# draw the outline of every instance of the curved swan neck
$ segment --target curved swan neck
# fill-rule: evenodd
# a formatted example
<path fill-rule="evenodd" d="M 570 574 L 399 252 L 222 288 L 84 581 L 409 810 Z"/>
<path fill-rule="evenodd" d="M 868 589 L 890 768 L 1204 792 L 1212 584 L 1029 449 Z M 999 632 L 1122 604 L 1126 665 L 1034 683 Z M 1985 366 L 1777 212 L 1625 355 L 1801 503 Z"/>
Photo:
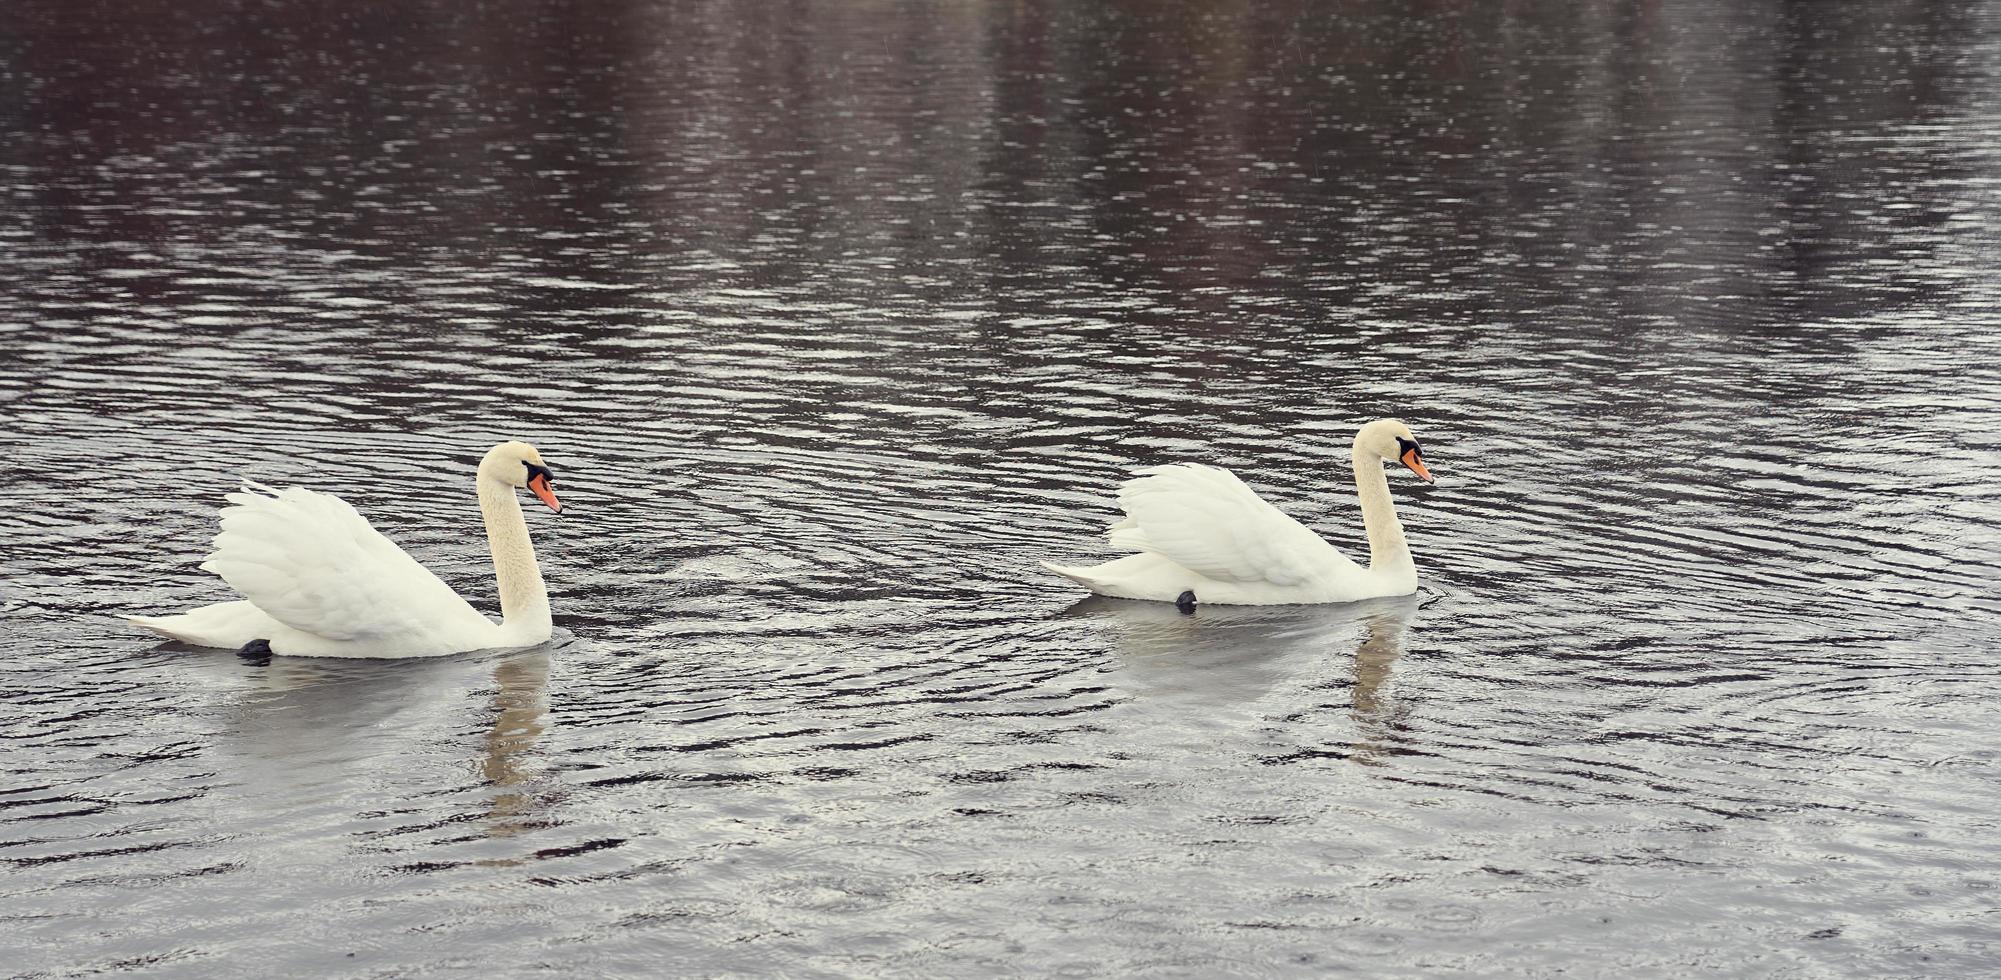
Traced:
<path fill-rule="evenodd" d="M 1370 545 L 1370 570 L 1402 570 L 1414 568 L 1402 526 L 1396 515 L 1382 461 L 1380 457 L 1357 446 L 1354 451 L 1353 464 L 1357 492 Z"/>
<path fill-rule="evenodd" d="M 546 638 L 552 622 L 546 589 L 540 573 L 524 516 L 514 487 L 498 479 L 479 477 L 477 481 L 478 496 L 493 559 L 502 614 L 502 629 L 534 631 Z"/>

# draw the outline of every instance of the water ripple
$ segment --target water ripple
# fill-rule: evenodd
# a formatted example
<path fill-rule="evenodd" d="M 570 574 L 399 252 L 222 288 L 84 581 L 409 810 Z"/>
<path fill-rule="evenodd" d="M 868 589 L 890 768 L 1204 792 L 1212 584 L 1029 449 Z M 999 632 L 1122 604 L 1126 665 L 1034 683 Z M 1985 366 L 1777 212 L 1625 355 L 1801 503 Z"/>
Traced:
<path fill-rule="evenodd" d="M 23 22 L 8 51 L 0 257 L 0 532 L 6 541 L 0 847 L 23 974 L 415 971 L 886 974 L 1685 973 L 1971 975 L 1985 969 L 1996 870 L 1994 588 L 2001 566 L 1995 224 L 1997 24 L 1983 5 L 1593 9 L 963 5 L 892 11 L 836 3 L 767 14 L 684 2 L 592 12 L 528 3 L 346 14 L 321 26 L 259 8 L 226 22 L 148 10 Z M 222 495 L 242 478 L 336 491 L 482 607 L 492 598 L 469 472 L 485 445 L 532 439 L 560 473 L 566 513 L 531 517 L 560 627 L 547 647 L 418 663 L 311 663 L 151 645 L 114 618 L 221 599 L 200 564 Z M 1036 563 L 1098 554 L 1115 484 L 1137 467 L 1184 458 L 1226 466 L 1353 555 L 1365 551 L 1344 456 L 1357 423 L 1401 416 L 1424 438 L 1439 487 L 1395 486 L 1426 586 L 1415 598 L 1322 609 L 1176 609 L 1082 597 Z"/>

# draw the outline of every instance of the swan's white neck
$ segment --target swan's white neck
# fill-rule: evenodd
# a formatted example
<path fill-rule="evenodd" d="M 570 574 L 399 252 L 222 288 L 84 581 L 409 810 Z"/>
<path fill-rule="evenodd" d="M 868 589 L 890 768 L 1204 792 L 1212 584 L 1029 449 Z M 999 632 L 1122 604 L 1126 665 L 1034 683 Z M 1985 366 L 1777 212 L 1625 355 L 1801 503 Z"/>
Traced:
<path fill-rule="evenodd" d="M 1381 457 L 1358 446 L 1354 448 L 1353 465 L 1357 492 L 1370 545 L 1370 571 L 1375 572 L 1394 572 L 1415 574 L 1415 566 L 1410 554 L 1402 526 L 1396 515 Z"/>
<path fill-rule="evenodd" d="M 482 476 L 477 479 L 478 496 L 493 559 L 502 614 L 502 630 L 525 642 L 541 642 L 551 634 L 552 622 L 547 594 L 515 488 L 502 480 Z"/>

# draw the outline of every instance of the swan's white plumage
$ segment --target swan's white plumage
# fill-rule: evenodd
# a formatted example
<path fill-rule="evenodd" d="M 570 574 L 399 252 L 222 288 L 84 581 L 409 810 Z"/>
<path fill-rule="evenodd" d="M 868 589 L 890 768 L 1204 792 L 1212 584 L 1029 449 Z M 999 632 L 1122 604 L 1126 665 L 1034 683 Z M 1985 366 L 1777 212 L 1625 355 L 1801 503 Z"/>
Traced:
<path fill-rule="evenodd" d="M 523 596 L 520 622 L 495 623 L 468 604 L 453 589 L 373 527 L 368 520 L 338 496 L 295 487 L 274 489 L 246 481 L 241 491 L 227 495 L 213 549 L 201 567 L 218 575 L 244 598 L 165 617 L 127 617 L 132 623 L 184 642 L 209 647 L 239 647 L 258 639 L 269 641 L 274 654 L 379 658 L 434 656 L 482 648 L 529 645 L 549 638 L 547 605 L 511 480 L 492 479 L 488 465 L 501 472 L 519 457 L 541 460 L 525 443 L 497 446 L 482 465 L 480 495 L 495 547 L 497 567 L 512 566 L 520 583 L 511 593 Z M 510 596 L 509 575 L 502 573 L 503 607 Z"/>
<path fill-rule="evenodd" d="M 1046 567 L 1105 596 L 1170 601 L 1191 590 L 1202 603 L 1267 604 L 1343 602 L 1414 592 L 1418 580 L 1392 506 L 1381 466 L 1384 458 L 1398 458 L 1401 436 L 1415 450 L 1415 440 L 1401 423 L 1385 420 L 1363 427 L 1356 440 L 1356 480 L 1371 541 L 1371 561 L 1368 567 L 1357 564 L 1305 526 L 1262 499 L 1230 471 L 1187 462 L 1149 468 L 1121 485 L 1116 498 L 1127 516 L 1107 531 L 1112 546 L 1137 553 L 1085 568 L 1044 563 Z"/>
<path fill-rule="evenodd" d="M 439 578 L 378 531 L 350 505 L 337 496 L 296 487 L 275 490 L 246 483 L 244 491 L 228 494 L 213 552 L 202 565 L 275 620 L 295 630 L 338 641 L 367 641 L 400 636 L 448 643 L 451 637 L 498 629 Z"/>
<path fill-rule="evenodd" d="M 1108 539 L 1116 547 L 1158 555 L 1209 580 L 1244 584 L 1263 583 L 1283 588 L 1301 586 L 1318 575 L 1354 564 L 1309 529 L 1265 501 L 1229 471 L 1200 464 L 1184 463 L 1149 468 L 1120 487 L 1117 499 L 1128 517 L 1108 531 Z"/>

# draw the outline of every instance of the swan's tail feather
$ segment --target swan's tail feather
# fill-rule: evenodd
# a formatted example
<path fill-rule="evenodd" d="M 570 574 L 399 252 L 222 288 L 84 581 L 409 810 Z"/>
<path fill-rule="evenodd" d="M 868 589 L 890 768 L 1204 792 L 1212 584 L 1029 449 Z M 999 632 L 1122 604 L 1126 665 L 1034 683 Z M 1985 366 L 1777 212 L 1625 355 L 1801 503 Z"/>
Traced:
<path fill-rule="evenodd" d="M 283 627 L 249 602 L 239 600 L 208 605 L 175 615 L 155 617 L 126 615 L 119 617 L 132 625 L 174 640 L 197 646 L 227 648 L 240 647 L 251 639 L 275 636 Z"/>
<path fill-rule="evenodd" d="M 165 624 L 168 617 L 151 617 L 124 615 L 117 618 L 137 627 L 167 636 L 174 636 Z"/>
<path fill-rule="evenodd" d="M 1100 595 L 1132 599 L 1165 599 L 1171 601 L 1180 593 L 1200 581 L 1193 574 L 1156 555 L 1142 553 L 1126 556 L 1089 567 L 1066 566 L 1048 562 L 1042 563 L 1045 568 Z"/>
<path fill-rule="evenodd" d="M 124 615 L 119 618 L 132 625 L 168 639 L 199 645 L 199 640 L 191 636 L 183 615 L 154 617 Z"/>
<path fill-rule="evenodd" d="M 1049 561 L 1040 561 L 1041 565 L 1048 570 L 1088 588 L 1095 589 L 1099 588 L 1102 584 L 1090 574 L 1091 569 L 1087 568 L 1060 565 Z"/>

